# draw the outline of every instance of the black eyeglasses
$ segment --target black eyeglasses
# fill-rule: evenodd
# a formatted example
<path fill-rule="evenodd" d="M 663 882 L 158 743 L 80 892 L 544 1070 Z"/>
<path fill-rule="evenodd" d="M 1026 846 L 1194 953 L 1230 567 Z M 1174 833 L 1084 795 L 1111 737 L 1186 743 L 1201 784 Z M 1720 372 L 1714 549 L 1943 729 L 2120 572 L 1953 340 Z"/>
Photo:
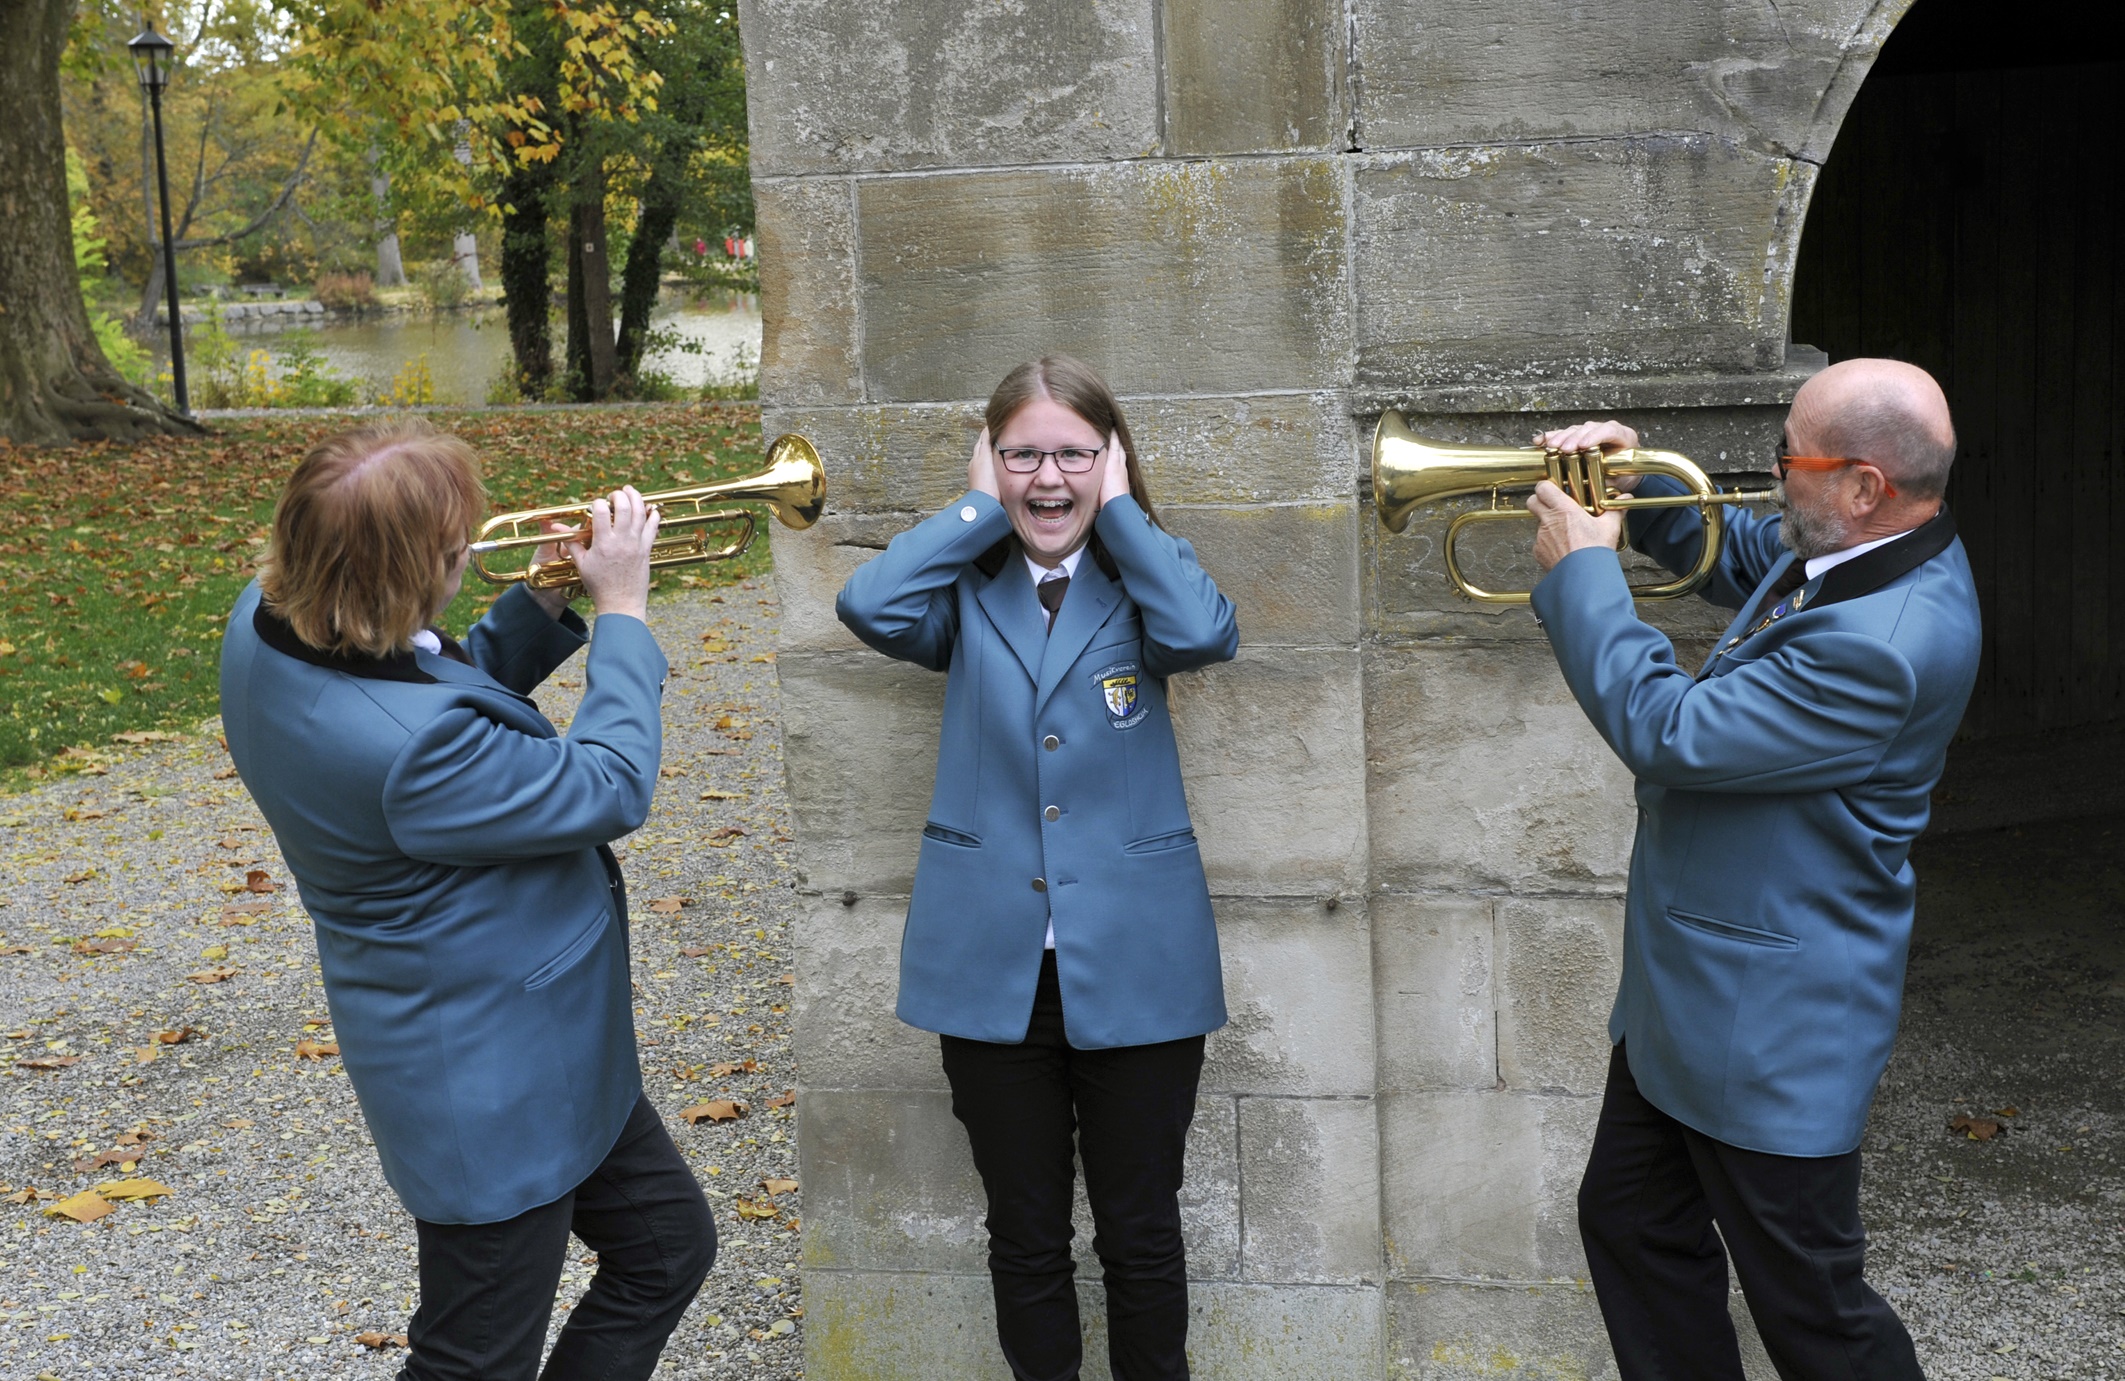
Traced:
<path fill-rule="evenodd" d="M 1105 450 L 1104 446 L 1094 449 L 1078 447 L 1049 450 L 1027 447 L 998 448 L 996 454 L 1007 471 L 1020 474 L 1032 474 L 1039 471 L 1047 458 L 1054 458 L 1058 470 L 1067 474 L 1085 473 L 1091 469 Z"/>

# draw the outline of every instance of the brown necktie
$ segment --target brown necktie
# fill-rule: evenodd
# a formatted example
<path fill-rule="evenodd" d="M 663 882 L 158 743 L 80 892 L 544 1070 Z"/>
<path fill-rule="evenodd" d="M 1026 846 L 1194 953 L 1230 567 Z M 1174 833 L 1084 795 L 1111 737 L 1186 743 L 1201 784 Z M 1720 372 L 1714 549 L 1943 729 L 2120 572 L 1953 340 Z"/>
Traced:
<path fill-rule="evenodd" d="M 1062 575 L 1042 580 L 1035 589 L 1040 602 L 1048 614 L 1048 630 L 1052 632 L 1054 621 L 1063 603 L 1070 581 L 1069 575 Z"/>

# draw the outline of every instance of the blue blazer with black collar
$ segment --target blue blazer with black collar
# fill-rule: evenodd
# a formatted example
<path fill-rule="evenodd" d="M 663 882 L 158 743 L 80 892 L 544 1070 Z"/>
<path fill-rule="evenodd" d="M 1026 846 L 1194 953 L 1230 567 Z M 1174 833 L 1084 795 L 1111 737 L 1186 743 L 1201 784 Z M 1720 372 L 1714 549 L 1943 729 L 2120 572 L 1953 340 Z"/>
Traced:
<path fill-rule="evenodd" d="M 862 640 L 885 655 L 949 673 L 935 785 L 903 938 L 898 1016 L 922 1030 L 1009 1044 L 1025 1039 L 1051 917 L 1068 1042 L 1084 1050 L 1144 1044 L 1204 1034 L 1226 1022 L 1215 922 L 1183 788 L 1164 682 L 1171 675 L 1233 657 L 1239 639 L 1232 606 L 1197 563 L 1189 544 L 1158 529 L 1129 497 L 1104 504 L 1094 528 L 1120 579 L 1082 560 L 1049 633 L 1023 561 L 1013 554 L 992 579 L 973 563 L 1012 532 L 997 499 L 975 491 L 903 534 L 850 577 L 837 600 L 837 615 Z"/>
<path fill-rule="evenodd" d="M 419 651 L 385 659 L 337 658 L 309 649 L 262 607 L 255 583 L 240 597 L 225 633 L 221 690 L 224 731 L 237 770 L 270 825 L 314 923 L 324 986 L 344 1063 L 392 1187 L 417 1219 L 444 1224 L 498 1222 L 557 1199 L 590 1175 L 610 1151 L 638 1097 L 624 886 L 608 844 L 645 820 L 658 775 L 664 657 L 640 620 L 605 615 L 589 648 L 584 699 L 563 738 L 527 694 L 587 641 L 585 624 L 571 612 L 554 621 L 520 588 L 502 596 L 466 639 L 473 666 Z"/>
<path fill-rule="evenodd" d="M 1669 639 L 1638 619 L 1615 553 L 1582 549 L 1560 561 L 1537 587 L 1533 602 L 1575 699 L 1636 778 L 1639 825 L 1629 873 L 1623 972 L 1610 1026 L 1642 1091 L 1659 1109 L 1715 1139 L 1750 1150 L 1817 1158 L 1855 1148 L 1897 1027 L 1916 891 L 1908 853 L 1929 819 L 1931 794 L 1975 679 L 1981 632 L 1971 572 L 1947 511 L 1912 533 L 1832 569 L 1776 603 L 1769 593 L 1795 559 L 1780 543 L 1781 519 L 1725 508 L 1728 537 L 1706 598 L 1742 610 L 1696 675 L 1677 666 Z M 1673 571 L 1693 566 L 1703 537 L 1694 509 L 1633 514 L 1632 543 Z M 1679 486 L 1649 479 L 1642 492 L 1679 492 Z"/>

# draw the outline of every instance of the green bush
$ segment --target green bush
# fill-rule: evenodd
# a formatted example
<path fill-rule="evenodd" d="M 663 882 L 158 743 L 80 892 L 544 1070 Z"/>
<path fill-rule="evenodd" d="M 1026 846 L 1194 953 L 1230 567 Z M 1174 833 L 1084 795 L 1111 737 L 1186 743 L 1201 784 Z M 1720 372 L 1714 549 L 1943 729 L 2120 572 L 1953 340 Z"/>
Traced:
<path fill-rule="evenodd" d="M 421 268 L 415 276 L 417 288 L 432 308 L 441 310 L 460 307 L 472 293 L 470 280 L 454 261 L 438 261 Z"/>

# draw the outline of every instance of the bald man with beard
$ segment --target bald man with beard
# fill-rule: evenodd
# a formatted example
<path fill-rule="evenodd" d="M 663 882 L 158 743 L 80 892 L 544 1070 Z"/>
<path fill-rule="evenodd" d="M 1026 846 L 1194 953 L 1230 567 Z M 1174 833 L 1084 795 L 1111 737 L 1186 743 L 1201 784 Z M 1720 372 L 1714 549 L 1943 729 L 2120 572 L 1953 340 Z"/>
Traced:
<path fill-rule="evenodd" d="M 1679 667 L 1670 640 L 1638 619 L 1616 552 L 1624 515 L 1593 516 L 1547 482 L 1530 498 L 1543 577 L 1532 600 L 1572 694 L 1636 779 L 1639 822 L 1629 877 L 1622 979 L 1610 1023 L 1613 1060 L 1578 1207 L 1591 1275 L 1624 1381 L 1741 1381 L 1743 1371 L 1728 1308 L 1728 1260 L 1781 1378 L 1921 1378 L 1909 1333 L 1865 1279 L 1858 1143 L 1898 1022 L 1916 889 L 1908 851 L 1929 821 L 1929 801 L 1976 676 L 1981 634 L 1972 574 L 1942 499 L 1956 445 L 1946 400 L 1930 375 L 1903 362 L 1860 359 L 1833 365 L 1804 384 L 1787 415 L 1776 517 L 1726 509 L 1727 539 L 1704 597 L 1738 613 L 1701 669 Z M 1693 569 L 1704 538 L 1695 508 L 1632 512 L 1630 543 L 1672 571 Z M 1635 447 L 1632 429 L 1605 421 L 1542 434 L 1537 443 L 1565 451 Z M 1682 492 L 1672 480 L 1647 478 L 1639 492 Z"/>

